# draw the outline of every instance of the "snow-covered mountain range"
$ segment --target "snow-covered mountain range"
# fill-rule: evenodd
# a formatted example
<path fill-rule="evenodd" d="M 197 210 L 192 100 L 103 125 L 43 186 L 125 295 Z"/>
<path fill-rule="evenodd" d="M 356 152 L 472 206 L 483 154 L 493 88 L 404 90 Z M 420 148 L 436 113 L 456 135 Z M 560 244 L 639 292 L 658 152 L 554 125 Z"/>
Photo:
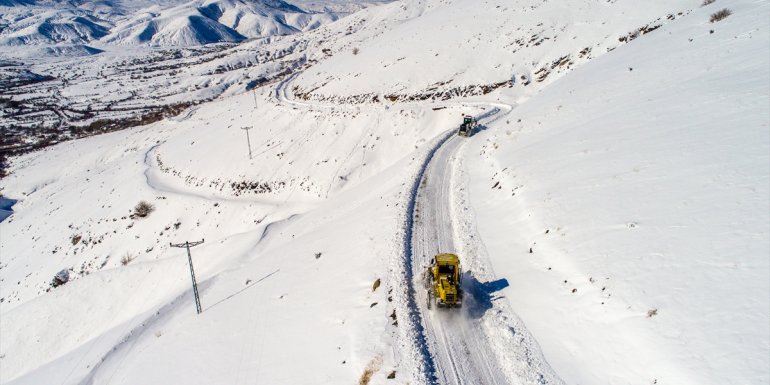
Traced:
<path fill-rule="evenodd" d="M 239 42 L 247 39 L 290 34 L 315 28 L 375 2 L 335 2 L 335 7 L 319 7 L 316 3 L 302 8 L 289 2 L 278 0 L 220 0 L 108 1 L 48 1 L 8 1 L 0 3 L 0 45 L 7 46 L 40 45 L 116 45 L 186 46 L 225 42 Z"/>
<path fill-rule="evenodd" d="M 312 30 L 292 29 L 290 34 L 212 44 L 159 48 L 120 32 L 157 20 L 157 32 L 168 27 L 181 32 L 198 13 L 243 37 L 231 15 L 254 13 L 257 5 L 227 2 L 158 3 L 158 15 L 144 20 L 130 2 L 93 3 L 88 16 L 111 21 L 106 30 L 83 29 L 86 42 L 19 46 L 3 60 L 3 136 L 29 146 L 47 138 L 60 143 L 13 157 L 0 186 L 3 220 L 0 224 L 0 384 L 306 384 L 754 384 L 770 382 L 770 40 L 770 4 L 751 0 L 682 1 L 402 0 L 371 6 L 329 0 L 280 4 L 331 18 Z M 456 252 L 462 261 L 465 307 L 447 311 L 428 309 L 421 273 L 434 253 Z M 204 240 L 191 250 L 203 312 L 196 314 L 186 250 L 169 245 Z M 100 50 L 77 57 L 34 54 L 40 49 L 64 51 L 78 44 Z M 474 116 L 480 125 L 468 139 L 454 134 L 464 115 Z M 204 15 L 209 4 L 242 10 Z M 352 12 L 335 20 L 328 14 Z M 105 12 L 125 14 L 110 20 Z"/>

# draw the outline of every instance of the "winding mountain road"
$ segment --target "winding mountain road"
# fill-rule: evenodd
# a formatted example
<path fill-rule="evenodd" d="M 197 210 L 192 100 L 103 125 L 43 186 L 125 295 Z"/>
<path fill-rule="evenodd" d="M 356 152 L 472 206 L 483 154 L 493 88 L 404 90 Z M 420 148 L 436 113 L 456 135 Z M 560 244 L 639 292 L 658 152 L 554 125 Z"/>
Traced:
<path fill-rule="evenodd" d="M 464 187 L 458 175 L 463 145 L 474 138 L 459 137 L 454 128 L 442 134 L 427 151 L 427 155 L 413 183 L 412 193 L 407 206 L 407 232 L 404 246 L 406 282 L 409 286 L 407 302 L 401 310 L 409 314 L 411 324 L 403 326 L 413 328 L 414 344 L 422 356 L 424 378 L 419 382 L 431 385 L 563 384 L 543 359 L 536 342 L 521 324 L 516 322 L 504 324 L 491 319 L 487 313 L 489 299 L 484 297 L 482 286 L 472 272 L 463 272 L 463 285 L 466 291 L 464 306 L 459 309 L 427 309 L 427 295 L 422 277 L 431 257 L 440 252 L 457 253 L 462 261 L 473 261 L 475 266 L 488 266 L 485 255 L 463 255 L 463 241 L 470 237 L 480 241 L 478 234 L 459 233 L 461 220 L 473 220 L 468 218 L 458 218 L 457 206 L 461 204 L 455 192 Z M 290 84 L 300 73 L 296 73 L 279 82 L 273 94 L 277 102 L 290 104 L 295 107 L 312 109 L 357 108 L 362 107 L 294 100 Z M 459 106 L 478 111 L 481 107 L 485 112 L 475 117 L 482 127 L 510 113 L 512 107 L 504 104 L 475 102 L 455 103 L 440 103 L 443 106 Z M 515 315 L 508 315 L 507 309 L 496 306 L 495 313 L 505 319 L 516 319 Z M 437 105 L 426 103 L 426 109 Z M 509 343 L 515 334 L 517 342 Z"/>

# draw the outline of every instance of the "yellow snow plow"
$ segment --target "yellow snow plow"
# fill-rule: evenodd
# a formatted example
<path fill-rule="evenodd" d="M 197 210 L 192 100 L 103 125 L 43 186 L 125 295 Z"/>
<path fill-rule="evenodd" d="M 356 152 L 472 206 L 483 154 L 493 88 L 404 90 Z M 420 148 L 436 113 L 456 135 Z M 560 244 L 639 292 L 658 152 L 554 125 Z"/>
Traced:
<path fill-rule="evenodd" d="M 431 261 L 431 265 L 427 268 L 425 273 L 424 282 L 427 292 L 427 304 L 429 310 L 434 302 L 438 308 L 453 307 L 461 307 L 463 293 L 461 287 L 461 273 L 458 255 L 447 253 L 443 253 L 435 256 Z"/>

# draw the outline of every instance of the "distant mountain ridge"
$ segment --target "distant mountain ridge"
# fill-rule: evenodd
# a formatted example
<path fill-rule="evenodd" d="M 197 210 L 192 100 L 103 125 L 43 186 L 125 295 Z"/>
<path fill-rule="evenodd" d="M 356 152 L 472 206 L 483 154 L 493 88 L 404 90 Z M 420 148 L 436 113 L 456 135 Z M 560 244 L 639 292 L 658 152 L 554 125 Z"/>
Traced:
<path fill-rule="evenodd" d="M 291 34 L 316 28 L 380 0 L 365 2 L 356 2 L 349 0 L 315 2 L 304 9 L 296 4 L 281 0 L 183 0 L 146 1 L 108 0 L 95 2 L 79 0 L 58 1 L 54 0 L 0 0 L 0 46 L 11 47 L 29 45 L 87 45 L 102 49 L 107 45 L 190 46 L 227 42 L 238 42 L 253 38 Z M 82 52 L 98 52 L 96 49 Z"/>

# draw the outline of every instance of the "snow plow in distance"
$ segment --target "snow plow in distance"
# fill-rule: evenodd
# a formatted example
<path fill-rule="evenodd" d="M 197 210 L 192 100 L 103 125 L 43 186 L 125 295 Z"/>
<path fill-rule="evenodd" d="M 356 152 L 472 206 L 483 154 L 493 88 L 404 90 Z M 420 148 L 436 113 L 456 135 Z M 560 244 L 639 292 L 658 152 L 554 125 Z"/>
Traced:
<path fill-rule="evenodd" d="M 461 136 L 467 137 L 471 136 L 473 129 L 477 126 L 477 121 L 471 116 L 464 116 L 463 122 L 460 126 L 458 131 L 458 135 Z"/>
<path fill-rule="evenodd" d="M 461 286 L 461 275 L 458 255 L 447 253 L 437 254 L 431 261 L 431 265 L 425 270 L 424 282 L 427 292 L 427 305 L 429 310 L 435 302 L 437 308 L 448 308 L 461 307 L 463 294 Z"/>

